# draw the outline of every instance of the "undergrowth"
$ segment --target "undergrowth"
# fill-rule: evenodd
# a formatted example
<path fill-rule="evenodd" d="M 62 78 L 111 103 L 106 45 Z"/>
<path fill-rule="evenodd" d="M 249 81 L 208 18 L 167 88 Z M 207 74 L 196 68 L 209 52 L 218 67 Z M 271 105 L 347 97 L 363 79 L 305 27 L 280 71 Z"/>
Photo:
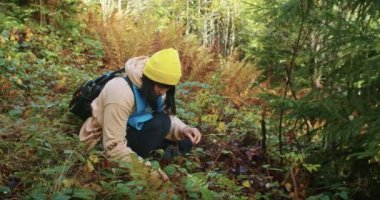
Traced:
<path fill-rule="evenodd" d="M 0 16 L 6 20 L 0 22 L 0 65 L 1 123 L 0 136 L 0 198 L 11 199 L 177 199 L 287 199 L 293 196 L 305 196 L 305 187 L 309 180 L 308 176 L 317 166 L 306 164 L 301 154 L 291 154 L 280 159 L 274 151 L 264 151 L 261 130 L 262 102 L 255 97 L 261 90 L 253 88 L 259 84 L 256 79 L 261 74 L 255 67 L 233 58 L 225 59 L 213 51 L 199 46 L 196 36 L 185 35 L 182 27 L 173 23 L 161 24 L 153 19 L 146 17 L 137 18 L 114 15 L 105 22 L 97 15 L 96 9 L 90 9 L 87 14 L 81 4 L 70 4 L 77 1 L 62 0 L 46 6 L 37 6 L 33 4 L 20 6 L 16 1 L 2 5 Z M 106 158 L 101 150 L 85 151 L 77 136 L 81 122 L 69 113 L 67 107 L 72 93 L 78 84 L 87 79 L 106 70 L 119 68 L 130 57 L 141 55 L 149 55 L 159 49 L 173 46 L 179 50 L 183 66 L 184 78 L 178 88 L 178 116 L 189 124 L 200 128 L 204 139 L 188 156 L 176 158 L 172 163 L 162 163 L 152 160 L 154 168 L 160 167 L 169 175 L 171 182 L 163 186 L 159 186 L 147 181 L 146 177 L 149 173 L 145 168 L 133 167 L 138 162 L 124 163 L 117 165 Z M 276 144 L 274 137 L 268 137 L 266 143 L 273 148 Z M 46 10 L 64 13 L 56 16 L 47 14 Z M 278 167 L 281 159 L 284 167 Z M 293 194 L 294 190 L 303 194 Z"/>

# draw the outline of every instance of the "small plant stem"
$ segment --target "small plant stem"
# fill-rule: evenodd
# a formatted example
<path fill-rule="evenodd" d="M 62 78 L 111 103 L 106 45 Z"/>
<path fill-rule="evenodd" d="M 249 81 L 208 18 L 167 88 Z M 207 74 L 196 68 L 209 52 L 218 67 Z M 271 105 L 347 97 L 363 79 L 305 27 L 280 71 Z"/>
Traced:
<path fill-rule="evenodd" d="M 294 199 L 296 200 L 300 199 L 298 197 L 298 189 L 295 177 L 293 170 L 293 166 L 291 169 L 290 167 L 290 173 L 292 180 L 294 188 Z"/>

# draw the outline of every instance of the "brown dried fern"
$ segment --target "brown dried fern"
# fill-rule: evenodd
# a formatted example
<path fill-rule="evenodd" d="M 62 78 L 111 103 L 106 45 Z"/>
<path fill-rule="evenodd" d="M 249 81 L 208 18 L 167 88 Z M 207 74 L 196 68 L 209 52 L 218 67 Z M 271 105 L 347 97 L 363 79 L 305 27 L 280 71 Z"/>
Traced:
<path fill-rule="evenodd" d="M 229 97 L 235 104 L 239 106 L 241 105 L 260 104 L 259 100 L 255 97 L 257 93 L 259 93 L 262 91 L 255 89 L 257 88 L 252 87 L 257 78 L 261 75 L 261 71 L 252 65 L 243 61 L 240 61 L 232 59 L 228 60 L 225 66 L 222 70 L 221 78 L 225 85 L 223 93 L 224 95 Z"/>
<path fill-rule="evenodd" d="M 104 47 L 105 52 L 105 56 L 104 60 L 108 68 L 115 68 L 124 64 L 127 59 L 136 56 L 145 55 L 149 56 L 161 49 L 173 47 L 179 51 L 183 69 L 183 79 L 189 79 L 195 81 L 203 81 L 218 68 L 219 62 L 215 55 L 211 53 L 204 47 L 200 47 L 199 43 L 195 37 L 185 36 L 185 27 L 177 24 L 172 21 L 158 32 L 158 21 L 147 17 L 141 16 L 137 18 L 129 16 L 121 16 L 117 14 L 112 15 L 104 22 L 99 14 L 93 13 L 89 13 L 87 21 L 91 29 L 95 30 L 95 32 L 99 37 Z"/>
<path fill-rule="evenodd" d="M 232 60 L 222 64 L 220 56 L 215 49 L 208 49 L 200 45 L 199 41 L 195 36 L 185 35 L 185 27 L 174 22 L 170 22 L 164 26 L 159 24 L 159 20 L 140 14 L 142 16 L 122 16 L 118 14 L 113 14 L 104 22 L 101 15 L 95 12 L 89 13 L 87 21 L 90 28 L 94 30 L 99 37 L 104 47 L 105 52 L 105 56 L 104 60 L 108 68 L 114 69 L 120 67 L 130 58 L 136 56 L 145 55 L 149 56 L 159 50 L 172 47 L 179 51 L 182 67 L 183 76 L 182 80 L 186 80 L 204 82 L 209 82 L 210 78 L 213 74 L 222 72 L 222 77 L 223 81 L 226 85 L 224 93 L 229 96 L 242 98 L 243 93 L 251 83 L 254 78 L 258 76 L 258 72 L 251 66 Z"/>

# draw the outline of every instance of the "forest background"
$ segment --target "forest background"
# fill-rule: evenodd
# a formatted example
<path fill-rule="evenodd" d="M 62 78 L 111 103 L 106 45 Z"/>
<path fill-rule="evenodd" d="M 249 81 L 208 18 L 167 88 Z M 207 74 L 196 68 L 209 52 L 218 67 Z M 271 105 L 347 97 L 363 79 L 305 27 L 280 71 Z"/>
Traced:
<path fill-rule="evenodd" d="M 2 0 L 0 4 L 0 109 L 0 199 L 272 199 L 376 199 L 380 197 L 380 91 L 380 38 L 379 1 L 363 0 L 173 0 L 84 0 Z M 200 128 L 203 135 L 202 143 L 185 157 L 180 157 L 171 163 L 162 163 L 152 160 L 153 166 L 162 168 L 169 175 L 171 182 L 162 186 L 147 179 L 148 173 L 144 168 L 130 173 L 128 165 L 120 167 L 108 161 L 99 150 L 85 151 L 77 136 L 81 121 L 67 111 L 72 92 L 84 81 L 108 71 L 119 69 L 128 58 L 141 55 L 150 55 L 159 49 L 173 47 L 179 50 L 184 74 L 177 91 L 178 116 L 189 124 Z"/>

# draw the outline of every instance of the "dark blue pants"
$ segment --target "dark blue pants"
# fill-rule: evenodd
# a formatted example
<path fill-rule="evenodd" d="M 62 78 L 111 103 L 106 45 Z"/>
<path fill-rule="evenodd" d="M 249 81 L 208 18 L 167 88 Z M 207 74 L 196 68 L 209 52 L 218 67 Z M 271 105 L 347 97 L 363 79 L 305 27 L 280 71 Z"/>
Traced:
<path fill-rule="evenodd" d="M 140 131 L 130 126 L 127 127 L 127 133 L 126 137 L 128 146 L 141 157 L 144 158 L 148 157 L 150 152 L 157 149 L 163 149 L 170 150 L 177 149 L 181 153 L 186 153 L 190 151 L 192 147 L 192 143 L 189 139 L 181 140 L 177 142 L 173 142 L 165 139 L 165 136 L 169 133 L 171 125 L 171 121 L 168 115 L 164 113 L 160 112 L 161 113 L 153 113 L 153 118 L 145 123 Z"/>

